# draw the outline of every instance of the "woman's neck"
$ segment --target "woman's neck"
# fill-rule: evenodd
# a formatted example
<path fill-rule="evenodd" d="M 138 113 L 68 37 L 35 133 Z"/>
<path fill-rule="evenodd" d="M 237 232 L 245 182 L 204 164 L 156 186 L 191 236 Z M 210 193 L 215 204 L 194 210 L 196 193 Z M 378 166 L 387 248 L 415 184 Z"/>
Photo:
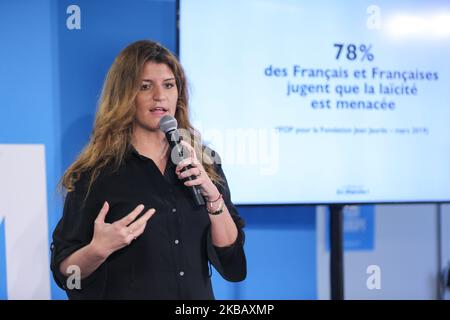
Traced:
<path fill-rule="evenodd" d="M 159 162 L 164 159 L 166 159 L 168 147 L 168 143 L 165 136 L 163 132 L 159 130 L 155 131 L 150 131 L 135 127 L 132 140 L 132 143 L 134 147 L 140 154 L 152 159 L 155 162 Z"/>

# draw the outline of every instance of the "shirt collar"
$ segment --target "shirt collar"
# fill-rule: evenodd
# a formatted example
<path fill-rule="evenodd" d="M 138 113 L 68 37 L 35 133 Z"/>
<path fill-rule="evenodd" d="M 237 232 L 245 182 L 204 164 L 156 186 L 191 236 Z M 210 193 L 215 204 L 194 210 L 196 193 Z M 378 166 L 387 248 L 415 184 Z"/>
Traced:
<path fill-rule="evenodd" d="M 128 147 L 128 150 L 129 154 L 134 156 L 138 158 L 138 159 L 145 160 L 153 160 L 145 156 L 140 154 L 132 144 L 130 143 Z M 175 164 L 171 161 L 170 156 L 169 158 L 166 165 L 168 167 L 175 167 Z"/>

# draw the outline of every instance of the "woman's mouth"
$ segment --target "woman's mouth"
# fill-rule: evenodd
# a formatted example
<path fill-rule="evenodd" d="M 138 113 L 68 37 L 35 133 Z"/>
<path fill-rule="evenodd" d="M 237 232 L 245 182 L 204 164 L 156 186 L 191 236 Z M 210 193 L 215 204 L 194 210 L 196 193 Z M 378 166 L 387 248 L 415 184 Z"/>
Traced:
<path fill-rule="evenodd" d="M 160 116 L 161 115 L 165 115 L 168 111 L 169 110 L 163 107 L 154 107 L 149 110 L 152 115 Z"/>

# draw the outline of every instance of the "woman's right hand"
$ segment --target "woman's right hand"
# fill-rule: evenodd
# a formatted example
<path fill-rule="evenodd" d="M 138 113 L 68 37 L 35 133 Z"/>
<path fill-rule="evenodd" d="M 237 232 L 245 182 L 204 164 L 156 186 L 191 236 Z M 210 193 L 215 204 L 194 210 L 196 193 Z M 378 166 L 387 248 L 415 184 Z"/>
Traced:
<path fill-rule="evenodd" d="M 104 221 L 109 209 L 109 205 L 106 200 L 96 219 L 94 225 L 94 233 L 91 245 L 99 255 L 106 259 L 112 253 L 128 245 L 144 232 L 147 222 L 155 212 L 155 209 L 151 208 L 141 217 L 135 221 L 136 217 L 143 211 L 144 205 L 140 204 L 131 212 L 123 218 L 111 224 Z"/>

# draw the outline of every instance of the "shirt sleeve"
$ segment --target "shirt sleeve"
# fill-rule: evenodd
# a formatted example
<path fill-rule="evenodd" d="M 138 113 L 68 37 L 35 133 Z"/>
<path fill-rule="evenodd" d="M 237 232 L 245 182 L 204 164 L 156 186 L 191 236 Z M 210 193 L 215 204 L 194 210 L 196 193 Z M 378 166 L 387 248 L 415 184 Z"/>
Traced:
<path fill-rule="evenodd" d="M 89 244 L 92 239 L 94 227 L 94 221 L 100 210 L 101 205 L 95 196 L 95 190 L 91 190 L 89 196 L 85 199 L 87 188 L 87 179 L 83 177 L 75 184 L 75 190 L 67 194 L 64 203 L 63 215 L 56 227 L 53 233 L 51 248 L 51 264 L 50 264 L 54 279 L 58 286 L 65 290 L 70 299 L 92 299 L 101 298 L 106 280 L 106 268 L 103 264 L 89 276 L 81 280 L 79 288 L 72 288 L 76 282 L 60 272 L 60 263 L 76 251 Z"/>
<path fill-rule="evenodd" d="M 224 279 L 234 282 L 242 281 L 246 278 L 247 270 L 246 256 L 244 250 L 245 234 L 243 230 L 246 222 L 239 215 L 237 210 L 231 200 L 231 196 L 227 181 L 221 165 L 217 163 L 216 168 L 217 173 L 222 177 L 223 181 L 221 185 L 219 183 L 217 186 L 224 199 L 225 204 L 229 211 L 235 223 L 238 230 L 238 235 L 236 241 L 231 246 L 225 247 L 217 247 L 212 244 L 211 228 L 209 228 L 207 239 L 208 253 L 208 257 L 211 263 Z"/>

